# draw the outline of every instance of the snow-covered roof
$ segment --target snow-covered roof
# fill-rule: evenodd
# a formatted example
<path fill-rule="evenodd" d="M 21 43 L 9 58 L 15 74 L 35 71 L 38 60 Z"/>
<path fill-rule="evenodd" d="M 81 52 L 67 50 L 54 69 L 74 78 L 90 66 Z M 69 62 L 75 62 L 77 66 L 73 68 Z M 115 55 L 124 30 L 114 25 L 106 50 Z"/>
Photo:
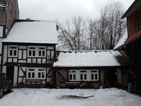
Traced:
<path fill-rule="evenodd" d="M 88 52 L 74 52 L 68 53 L 70 52 L 64 53 L 65 52 L 60 52 L 58 59 L 58 61 L 54 63 L 54 67 L 91 67 L 106 66 L 120 66 L 120 62 L 119 64 L 116 58 L 116 56 L 121 56 L 121 53 L 117 51 L 98 51 L 100 52 L 93 51 L 89 52 L 91 51 Z"/>
<path fill-rule="evenodd" d="M 52 44 L 57 44 L 57 34 L 58 34 L 56 29 L 56 25 L 55 21 L 38 21 L 28 22 L 25 21 L 21 22 L 16 22 L 13 26 L 11 30 L 8 35 L 8 37 L 1 41 L 4 42 L 12 42 L 16 43 L 14 42 L 21 43 L 40 43 L 49 44 L 47 43 Z"/>
<path fill-rule="evenodd" d="M 116 49 L 121 46 L 124 45 L 125 42 L 128 37 L 127 34 L 127 30 L 126 32 L 123 36 L 119 41 L 115 47 L 113 48 Z"/>

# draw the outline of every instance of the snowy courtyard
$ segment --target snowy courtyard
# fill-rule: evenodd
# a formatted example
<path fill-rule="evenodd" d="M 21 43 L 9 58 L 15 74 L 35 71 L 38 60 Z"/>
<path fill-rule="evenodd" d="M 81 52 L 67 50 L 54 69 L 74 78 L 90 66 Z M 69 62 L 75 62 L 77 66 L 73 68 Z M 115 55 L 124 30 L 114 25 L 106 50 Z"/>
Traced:
<path fill-rule="evenodd" d="M 141 97 L 135 95 L 119 89 L 114 88 L 108 89 L 97 89 L 99 90 L 93 89 L 30 89 L 26 88 L 28 89 L 13 89 L 13 92 L 4 96 L 4 97 L 0 99 L 0 106 L 141 106 Z M 89 96 L 93 96 L 88 98 L 84 98 L 82 97 L 87 97 Z M 78 98 L 72 97 L 74 96 L 78 96 Z"/>

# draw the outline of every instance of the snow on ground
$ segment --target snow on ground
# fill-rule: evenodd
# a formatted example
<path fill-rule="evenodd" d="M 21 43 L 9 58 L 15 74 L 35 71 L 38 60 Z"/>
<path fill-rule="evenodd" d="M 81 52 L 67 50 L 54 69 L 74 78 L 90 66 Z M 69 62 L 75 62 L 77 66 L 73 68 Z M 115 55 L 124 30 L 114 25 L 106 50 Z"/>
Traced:
<path fill-rule="evenodd" d="M 141 97 L 135 95 L 119 89 L 114 88 L 108 89 L 101 89 L 97 90 L 95 89 L 30 89 L 26 88 L 28 89 L 13 89 L 13 92 L 4 96 L 4 97 L 0 99 L 0 106 L 141 106 Z M 60 97 L 64 95 L 70 95 L 85 96 L 83 97 L 94 95 L 94 97 L 92 97 L 85 99 L 75 99 L 63 98 L 63 99 Z"/>

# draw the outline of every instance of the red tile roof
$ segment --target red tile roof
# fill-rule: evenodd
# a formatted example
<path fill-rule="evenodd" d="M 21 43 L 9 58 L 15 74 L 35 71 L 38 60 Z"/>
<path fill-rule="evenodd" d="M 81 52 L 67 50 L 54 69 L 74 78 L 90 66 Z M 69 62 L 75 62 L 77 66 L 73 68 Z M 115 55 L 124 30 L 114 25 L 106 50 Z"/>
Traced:
<path fill-rule="evenodd" d="M 140 36 L 141 38 L 141 29 L 140 31 L 129 37 L 125 42 L 125 44 L 127 44 L 139 38 Z"/>

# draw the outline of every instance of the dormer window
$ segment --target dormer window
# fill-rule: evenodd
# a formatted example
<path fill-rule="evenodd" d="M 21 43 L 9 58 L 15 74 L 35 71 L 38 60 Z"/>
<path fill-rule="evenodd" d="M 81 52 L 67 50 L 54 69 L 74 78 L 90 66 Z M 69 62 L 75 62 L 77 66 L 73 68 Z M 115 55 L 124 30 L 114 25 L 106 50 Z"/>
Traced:
<path fill-rule="evenodd" d="M 17 54 L 18 49 L 17 51 L 18 48 L 15 46 L 10 46 L 9 49 L 9 54 L 8 52 L 10 58 L 11 57 L 17 57 L 17 56 L 18 52 Z"/>

